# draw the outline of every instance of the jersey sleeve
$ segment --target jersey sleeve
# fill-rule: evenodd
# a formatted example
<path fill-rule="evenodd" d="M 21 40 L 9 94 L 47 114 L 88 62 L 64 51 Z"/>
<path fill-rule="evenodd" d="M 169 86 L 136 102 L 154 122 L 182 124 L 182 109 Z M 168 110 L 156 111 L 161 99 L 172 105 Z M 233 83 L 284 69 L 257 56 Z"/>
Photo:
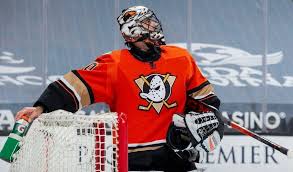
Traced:
<path fill-rule="evenodd" d="M 104 55 L 99 57 L 92 63 L 83 68 L 71 71 L 56 81 L 50 84 L 44 91 L 39 98 L 34 104 L 34 106 L 42 106 L 45 112 L 49 112 L 60 109 L 66 110 L 71 112 L 75 112 L 79 110 L 83 107 L 97 102 L 103 102 L 108 103 L 111 107 L 112 88 L 113 78 L 113 71 L 115 71 L 115 66 L 110 55 Z"/>
<path fill-rule="evenodd" d="M 207 79 L 202 73 L 200 69 L 197 65 L 195 61 L 191 55 L 189 57 L 189 65 L 187 80 L 187 94 L 195 99 L 202 99 L 212 94 L 214 94 L 214 89 L 213 87 Z"/>
<path fill-rule="evenodd" d="M 113 93 L 112 85 L 114 81 L 115 71 L 115 65 L 112 59 L 110 54 L 106 54 L 99 57 L 92 63 L 81 69 L 73 70 L 71 74 L 70 73 L 65 76 L 66 80 L 75 88 L 81 97 L 81 104 L 84 106 L 95 103 L 100 102 L 104 102 L 111 105 Z"/>
<path fill-rule="evenodd" d="M 200 90 L 206 86 L 210 84 L 209 83 L 205 76 L 204 76 L 191 55 L 188 56 L 187 80 L 187 90 L 188 94 L 190 94 L 196 92 Z"/>
<path fill-rule="evenodd" d="M 206 111 L 209 109 L 208 108 L 197 102 L 203 102 L 218 109 L 219 109 L 220 105 L 220 101 L 218 97 L 215 95 L 213 86 L 210 83 L 207 79 L 202 73 L 198 66 L 197 67 L 195 60 L 191 57 L 193 56 L 189 56 L 189 63 L 190 61 L 187 83 L 187 93 L 188 97 L 186 107 L 187 111 L 196 111 L 201 112 Z"/>

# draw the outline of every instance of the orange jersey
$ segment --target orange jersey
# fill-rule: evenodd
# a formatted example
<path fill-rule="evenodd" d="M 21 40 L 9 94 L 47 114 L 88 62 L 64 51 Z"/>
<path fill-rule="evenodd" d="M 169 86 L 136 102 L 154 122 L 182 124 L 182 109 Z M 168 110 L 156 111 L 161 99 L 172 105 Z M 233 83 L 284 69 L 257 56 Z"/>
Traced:
<path fill-rule="evenodd" d="M 152 145 L 161 143 L 165 143 L 165 140 L 168 127 L 171 122 L 173 114 L 184 112 L 187 94 L 197 91 L 208 84 L 207 79 L 203 76 L 192 57 L 186 50 L 178 47 L 165 45 L 167 46 L 161 46 L 162 51 L 160 58 L 152 64 L 149 62 L 142 62 L 133 57 L 127 49 L 117 50 L 101 56 L 97 58 L 95 62 L 82 69 L 74 71 L 73 72 L 84 84 L 87 89 L 84 91 L 80 91 L 82 104 L 85 105 L 100 102 L 106 102 L 109 106 L 111 111 L 120 113 L 122 112 L 128 115 L 129 146 L 131 147 Z M 84 99 L 82 95 L 88 95 Z"/>

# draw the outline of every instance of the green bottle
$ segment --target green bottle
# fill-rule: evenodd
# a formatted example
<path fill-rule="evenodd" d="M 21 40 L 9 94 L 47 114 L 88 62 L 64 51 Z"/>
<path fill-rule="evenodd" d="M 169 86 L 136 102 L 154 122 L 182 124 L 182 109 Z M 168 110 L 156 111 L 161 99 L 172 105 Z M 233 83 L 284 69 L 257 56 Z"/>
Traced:
<path fill-rule="evenodd" d="M 25 115 L 23 115 L 20 119 L 15 122 L 12 132 L 9 135 L 0 153 L 0 159 L 1 159 L 8 162 L 12 162 L 14 153 L 18 151 L 20 147 L 19 146 L 20 141 L 22 141 L 23 137 L 24 136 L 25 136 L 29 128 L 30 124 L 28 121 L 28 117 Z"/>

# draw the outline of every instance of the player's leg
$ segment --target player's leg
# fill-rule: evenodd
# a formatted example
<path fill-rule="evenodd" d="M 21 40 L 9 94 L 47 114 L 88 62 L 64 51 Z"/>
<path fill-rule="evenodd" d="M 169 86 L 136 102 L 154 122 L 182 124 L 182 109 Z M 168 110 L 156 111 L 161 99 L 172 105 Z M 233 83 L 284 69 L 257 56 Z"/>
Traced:
<path fill-rule="evenodd" d="M 148 171 L 153 170 L 157 171 L 174 172 L 185 172 L 189 171 L 194 170 L 196 169 L 195 164 L 186 160 L 181 159 L 176 153 L 167 146 L 165 145 L 160 148 L 156 150 L 146 151 L 137 152 L 133 153 L 129 153 L 129 170 L 132 171 Z"/>

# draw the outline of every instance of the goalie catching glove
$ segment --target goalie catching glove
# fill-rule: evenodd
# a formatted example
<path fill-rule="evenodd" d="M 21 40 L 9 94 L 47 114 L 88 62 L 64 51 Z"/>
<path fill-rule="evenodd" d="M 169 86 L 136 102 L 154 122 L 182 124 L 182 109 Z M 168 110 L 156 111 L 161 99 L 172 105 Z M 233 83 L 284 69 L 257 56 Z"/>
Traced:
<path fill-rule="evenodd" d="M 201 154 L 212 151 L 219 145 L 223 135 L 224 128 L 224 124 L 219 116 L 212 112 L 200 113 L 190 112 L 183 116 L 176 114 L 173 115 L 173 121 L 169 128 L 167 135 L 167 144 L 182 158 L 192 161 L 198 162 L 202 161 L 198 158 L 202 158 Z"/>

